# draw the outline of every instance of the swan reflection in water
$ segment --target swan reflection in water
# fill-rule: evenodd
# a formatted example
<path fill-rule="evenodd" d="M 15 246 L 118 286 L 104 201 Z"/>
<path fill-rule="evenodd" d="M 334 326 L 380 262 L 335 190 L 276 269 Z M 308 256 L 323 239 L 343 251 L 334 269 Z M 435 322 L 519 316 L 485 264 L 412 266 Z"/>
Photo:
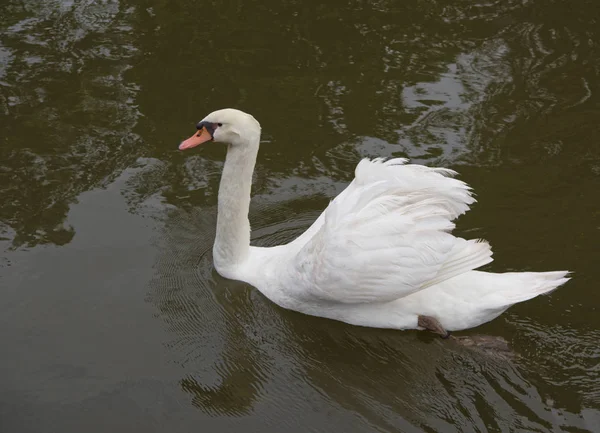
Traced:
<path fill-rule="evenodd" d="M 527 359 L 507 360 L 423 333 L 363 328 L 300 314 L 276 306 L 247 284 L 222 278 L 214 270 L 211 254 L 216 208 L 189 211 L 173 211 L 158 242 L 161 252 L 150 297 L 175 336 L 168 348 L 185 373 L 180 382 L 181 388 L 191 395 L 192 404 L 210 415 L 244 416 L 252 413 L 260 403 L 276 407 L 266 415 L 275 418 L 285 416 L 300 404 L 314 405 L 319 412 L 334 408 L 340 423 L 361 421 L 382 430 L 402 429 L 418 426 L 451 431 L 476 425 L 509 428 L 539 429 L 558 420 L 546 401 L 552 389 L 541 395 L 537 388 L 544 388 L 543 380 L 534 384 L 528 383 L 521 373 L 522 369 L 536 369 Z M 318 215 L 317 202 L 314 210 L 299 211 L 293 202 L 282 205 L 262 205 L 259 199 L 251 212 L 251 219 L 261 225 L 253 230 L 253 243 L 263 246 L 275 245 L 294 238 Z M 562 390 L 560 405 L 565 408 L 558 417 L 561 424 L 578 425 L 577 390 Z"/>

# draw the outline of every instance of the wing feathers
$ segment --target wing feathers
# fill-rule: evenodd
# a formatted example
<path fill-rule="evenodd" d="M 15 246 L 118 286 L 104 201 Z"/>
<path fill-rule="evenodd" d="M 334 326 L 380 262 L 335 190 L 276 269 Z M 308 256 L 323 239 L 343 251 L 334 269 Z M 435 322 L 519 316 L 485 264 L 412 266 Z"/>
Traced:
<path fill-rule="evenodd" d="M 457 253 L 451 255 L 442 266 L 435 278 L 424 284 L 421 288 L 425 288 L 439 283 L 462 273 L 466 270 L 470 270 L 478 268 L 493 261 L 491 247 L 485 240 L 470 240 L 468 241 L 458 238 L 456 239 L 464 242 L 457 242 L 454 249 Z"/>
<path fill-rule="evenodd" d="M 356 178 L 344 192 L 334 199 L 324 213 L 322 224 L 295 256 L 296 269 L 295 275 L 302 275 L 306 286 L 302 292 L 306 297 L 345 303 L 386 302 L 399 298 L 480 266 L 491 261 L 491 250 L 487 243 L 457 238 L 450 234 L 454 226 L 452 220 L 467 210 L 474 201 L 469 188 L 465 183 L 452 178 L 456 173 L 452 170 L 405 164 L 406 160 L 398 158 L 386 161 L 380 159 L 360 161 L 356 169 Z"/>

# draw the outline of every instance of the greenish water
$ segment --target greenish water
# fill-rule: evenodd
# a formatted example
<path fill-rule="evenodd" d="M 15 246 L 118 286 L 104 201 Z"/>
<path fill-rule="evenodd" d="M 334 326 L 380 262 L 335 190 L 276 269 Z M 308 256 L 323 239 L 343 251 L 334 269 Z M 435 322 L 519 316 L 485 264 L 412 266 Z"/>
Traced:
<path fill-rule="evenodd" d="M 600 431 L 600 266 L 600 4 L 595 0 L 468 1 L 216 2 L 126 0 L 64 1 L 5 0 L 0 9 L 0 432 L 169 432 L 572 431 Z M 216 145 L 182 154 L 176 148 L 206 113 L 229 105 L 253 113 L 263 126 L 263 138 L 255 178 L 251 216 L 254 243 L 271 246 L 297 237 L 352 178 L 354 166 L 364 156 L 408 156 L 418 163 L 454 167 L 475 190 L 479 202 L 459 222 L 458 233 L 490 240 L 496 260 L 485 268 L 494 271 L 571 269 L 574 280 L 552 294 L 514 307 L 495 321 L 465 333 L 505 337 L 519 356 L 508 362 L 420 333 L 364 329 L 281 310 L 248 285 L 223 279 L 213 270 L 211 254 L 218 184 L 225 150 Z"/>

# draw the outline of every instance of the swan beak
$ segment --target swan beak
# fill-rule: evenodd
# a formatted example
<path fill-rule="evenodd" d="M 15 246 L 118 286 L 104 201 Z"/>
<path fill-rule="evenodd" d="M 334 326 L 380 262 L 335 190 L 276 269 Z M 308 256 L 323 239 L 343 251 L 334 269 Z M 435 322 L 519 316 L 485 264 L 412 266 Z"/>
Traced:
<path fill-rule="evenodd" d="M 205 127 L 201 127 L 203 128 L 199 130 L 196 133 L 186 140 L 183 141 L 179 146 L 179 150 L 184 150 L 192 148 L 197 146 L 208 141 L 210 141 L 214 138 L 212 136 Z"/>

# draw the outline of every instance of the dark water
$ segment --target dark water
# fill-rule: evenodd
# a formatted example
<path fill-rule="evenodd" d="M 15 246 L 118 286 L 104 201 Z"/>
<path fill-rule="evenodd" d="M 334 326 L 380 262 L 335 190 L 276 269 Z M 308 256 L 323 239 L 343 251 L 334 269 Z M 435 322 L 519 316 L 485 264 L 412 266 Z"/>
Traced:
<path fill-rule="evenodd" d="M 0 432 L 225 432 L 600 431 L 600 49 L 600 4 L 597 0 L 461 1 L 212 2 L 127 0 L 65 1 L 4 0 L 0 9 Z M 459 223 L 459 234 L 489 239 L 496 254 L 489 271 L 573 269 L 575 279 L 551 295 L 515 307 L 495 321 L 461 335 L 480 334 L 505 337 L 519 356 L 512 360 L 496 358 L 420 333 L 364 329 L 281 310 L 247 285 L 222 279 L 213 270 L 211 252 L 219 177 L 225 150 L 217 146 L 180 154 L 176 146 L 210 110 L 229 106 L 249 111 L 261 121 L 264 133 L 255 179 L 251 217 L 255 244 L 272 245 L 291 240 L 311 224 L 330 198 L 352 179 L 354 166 L 362 156 L 408 156 L 420 163 L 453 167 L 475 188 L 479 202 Z"/>

